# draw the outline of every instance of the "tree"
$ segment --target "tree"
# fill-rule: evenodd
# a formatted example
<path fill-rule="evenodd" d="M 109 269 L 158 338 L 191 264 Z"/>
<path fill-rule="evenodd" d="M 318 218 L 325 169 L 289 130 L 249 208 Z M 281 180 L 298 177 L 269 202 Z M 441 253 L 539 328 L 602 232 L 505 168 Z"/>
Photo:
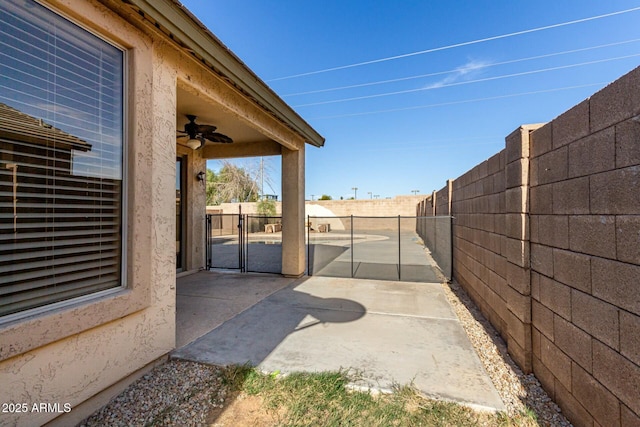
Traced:
<path fill-rule="evenodd" d="M 257 203 L 257 210 L 260 215 L 267 216 L 276 216 L 276 204 L 274 200 L 264 198 Z"/>
<path fill-rule="evenodd" d="M 318 199 L 321 200 L 332 200 L 332 197 L 329 195 L 324 194 Z"/>
<path fill-rule="evenodd" d="M 244 168 L 235 165 L 225 160 L 222 167 L 217 174 L 211 170 L 207 169 L 207 187 L 206 191 L 207 197 L 207 205 L 217 205 L 227 202 L 254 202 L 258 200 L 258 184 Z"/>
<path fill-rule="evenodd" d="M 213 170 L 207 169 L 206 174 L 206 202 L 207 206 L 211 206 L 219 204 L 216 197 L 217 196 L 216 191 L 217 186 L 216 185 L 218 178 L 216 174 Z"/>

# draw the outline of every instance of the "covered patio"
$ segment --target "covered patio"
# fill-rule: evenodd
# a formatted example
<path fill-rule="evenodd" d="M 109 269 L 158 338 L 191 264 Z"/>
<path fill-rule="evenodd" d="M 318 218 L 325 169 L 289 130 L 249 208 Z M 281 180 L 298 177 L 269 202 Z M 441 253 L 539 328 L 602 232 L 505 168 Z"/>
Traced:
<path fill-rule="evenodd" d="M 324 138 L 305 121 L 249 69 L 188 11 L 176 1 L 171 8 L 161 10 L 151 7 L 150 1 L 138 0 L 133 2 L 152 8 L 144 17 L 152 22 L 161 24 L 174 42 L 178 40 L 179 57 L 174 58 L 174 88 L 167 87 L 169 105 L 175 105 L 176 155 L 176 255 L 178 272 L 193 272 L 205 267 L 203 246 L 204 242 L 206 203 L 205 183 L 201 174 L 206 171 L 206 160 L 266 156 L 281 156 L 282 232 L 282 275 L 298 277 L 305 273 L 304 233 L 305 149 L 306 144 L 316 147 L 324 146 Z M 185 126 L 190 123 L 191 116 L 198 125 L 213 128 L 233 143 L 222 143 L 214 138 L 209 139 L 207 133 L 187 134 Z M 194 135 L 202 144 L 191 144 Z M 185 61 L 183 57 L 188 57 L 197 61 Z"/>

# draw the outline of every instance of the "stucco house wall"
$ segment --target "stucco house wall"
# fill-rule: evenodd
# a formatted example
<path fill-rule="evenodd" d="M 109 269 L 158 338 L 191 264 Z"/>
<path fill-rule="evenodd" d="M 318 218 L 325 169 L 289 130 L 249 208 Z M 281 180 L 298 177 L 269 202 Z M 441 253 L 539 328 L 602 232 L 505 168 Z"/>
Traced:
<path fill-rule="evenodd" d="M 147 35 L 123 21 L 119 16 L 96 2 L 66 0 L 46 3 L 95 32 L 134 51 L 130 58 L 130 91 L 128 97 L 131 123 L 128 145 L 128 249 L 127 258 L 129 290 L 93 301 L 0 326 L 0 384 L 0 402 L 50 403 L 69 404 L 72 409 L 90 397 L 164 355 L 175 346 L 175 278 L 173 240 L 175 221 L 174 191 L 175 181 L 175 75 L 164 63 L 166 56 L 172 52 L 161 44 L 154 43 Z M 59 413 L 0 414 L 1 424 L 30 426 L 43 424 L 61 414 Z"/>
<path fill-rule="evenodd" d="M 288 205 L 287 215 L 300 215 L 304 191 L 304 150 L 308 131 L 317 146 L 325 141 L 264 86 L 265 97 L 274 101 L 268 109 L 239 89 L 234 81 L 218 72 L 171 39 L 130 2 L 110 1 L 44 0 L 43 4 L 61 15 L 127 51 L 126 130 L 126 216 L 127 238 L 125 245 L 127 287 L 97 298 L 88 298 L 55 310 L 46 310 L 0 325 L 0 402 L 67 404 L 72 412 L 0 413 L 0 425 L 34 426 L 51 422 L 67 426 L 79 421 L 103 404 L 129 381 L 164 360 L 175 346 L 176 272 L 176 156 L 186 158 L 185 264 L 182 275 L 204 268 L 205 186 L 195 176 L 206 168 L 206 158 L 266 153 L 283 155 L 283 173 L 290 184 L 282 191 Z M 214 106 L 246 133 L 264 135 L 264 140 L 219 150 L 208 147 L 195 151 L 176 138 L 176 130 L 184 125 L 186 119 L 177 112 L 186 95 L 195 97 L 198 105 Z M 292 221 L 285 238 L 291 261 L 286 267 L 294 275 L 304 271 L 303 223 Z M 144 1 L 134 2 L 181 14 L 193 28 L 186 29 L 206 42 L 211 33 L 204 35 L 199 23 L 175 1 L 163 0 L 150 5 Z M 229 68 L 250 73 L 240 61 L 227 51 Z"/>

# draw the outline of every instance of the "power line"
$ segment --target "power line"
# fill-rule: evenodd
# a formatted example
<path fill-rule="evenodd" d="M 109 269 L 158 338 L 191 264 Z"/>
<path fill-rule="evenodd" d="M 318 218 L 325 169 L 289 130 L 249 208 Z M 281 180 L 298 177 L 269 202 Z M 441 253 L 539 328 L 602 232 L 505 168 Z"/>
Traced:
<path fill-rule="evenodd" d="M 367 99 L 418 92 L 442 88 L 496 80 L 551 71 L 589 65 L 640 56 L 640 54 L 635 54 L 618 57 L 591 61 L 580 63 L 535 70 L 498 76 L 484 78 L 480 79 L 458 82 L 432 85 L 425 87 L 385 93 L 333 100 L 296 105 L 294 108 L 322 105 L 336 103 Z"/>
<path fill-rule="evenodd" d="M 367 142 L 367 151 L 391 151 L 399 149 L 407 150 L 418 149 L 423 149 L 426 147 L 430 149 L 435 148 L 450 148 L 453 142 L 457 147 L 462 146 L 472 146 L 493 145 L 503 143 L 504 145 L 504 136 L 496 135 L 495 136 L 485 135 L 487 136 L 455 138 L 444 138 L 434 139 L 428 138 L 422 141 L 411 142 L 394 144 L 393 147 L 389 147 L 388 142 L 384 142 L 384 145 L 377 145 L 374 143 Z M 484 141 L 486 142 L 469 142 L 474 140 Z M 465 144 L 461 144 L 458 142 L 468 142 Z M 437 143 L 439 145 L 433 145 Z"/>
<path fill-rule="evenodd" d="M 459 68 L 450 70 L 431 73 L 400 78 L 377 81 L 359 84 L 322 89 L 308 91 L 282 95 L 282 97 L 290 97 L 343 90 L 391 83 L 448 74 L 459 71 Z M 481 68 L 486 68 L 495 66 L 527 61 L 580 52 L 619 45 L 631 43 L 640 41 L 640 39 L 633 39 L 625 41 L 600 45 L 576 49 L 517 59 L 493 63 L 487 64 Z"/>
<path fill-rule="evenodd" d="M 640 10 L 640 6 L 630 9 L 604 14 L 586 18 L 524 30 L 475 40 L 414 52 L 383 58 L 372 60 L 346 65 L 308 72 L 267 80 L 269 82 L 295 78 L 323 73 L 362 66 L 389 61 L 445 50 L 506 38 L 551 29 L 562 27 L 627 13 Z"/>
<path fill-rule="evenodd" d="M 601 82 L 597 83 L 594 83 L 542 90 L 503 95 L 465 100 L 447 102 L 409 107 L 363 112 L 338 115 L 313 117 L 308 120 L 332 119 L 357 116 L 377 114 L 404 111 L 438 107 L 468 103 L 478 102 L 501 99 L 522 96 L 545 93 L 589 87 L 605 85 L 610 82 Z"/>
<path fill-rule="evenodd" d="M 456 144 L 454 145 L 450 144 L 430 145 L 428 140 L 420 146 L 416 145 L 407 146 L 400 144 L 395 144 L 391 147 L 388 146 L 384 147 L 375 147 L 367 146 L 367 152 L 381 152 L 388 151 L 397 152 L 400 148 L 404 151 L 422 150 L 426 150 L 432 151 L 436 149 L 450 149 L 453 147 L 457 148 L 466 147 L 475 147 L 493 145 L 504 145 L 504 136 L 498 137 L 494 140 L 489 142 L 479 143 Z M 460 141 L 467 141 L 461 138 Z"/>

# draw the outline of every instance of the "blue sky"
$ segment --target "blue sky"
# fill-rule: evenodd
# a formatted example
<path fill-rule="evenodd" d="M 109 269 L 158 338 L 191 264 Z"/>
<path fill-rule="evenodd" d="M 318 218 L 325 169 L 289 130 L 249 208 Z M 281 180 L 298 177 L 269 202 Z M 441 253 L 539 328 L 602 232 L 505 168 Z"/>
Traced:
<path fill-rule="evenodd" d="M 182 2 L 267 84 L 327 139 L 324 148 L 307 147 L 306 176 L 306 198 L 329 194 L 335 199 L 352 197 L 357 186 L 357 198 L 388 197 L 417 191 L 426 195 L 504 148 L 504 138 L 520 125 L 549 121 L 640 64 L 640 8 L 640 1 L 609 0 L 467 1 L 435 0 L 413 1 L 338 1 L 186 0 Z M 275 191 L 265 187 L 265 193 L 280 193 L 280 158 L 266 158 Z M 626 12 L 595 19 L 585 19 L 622 11 Z"/>

